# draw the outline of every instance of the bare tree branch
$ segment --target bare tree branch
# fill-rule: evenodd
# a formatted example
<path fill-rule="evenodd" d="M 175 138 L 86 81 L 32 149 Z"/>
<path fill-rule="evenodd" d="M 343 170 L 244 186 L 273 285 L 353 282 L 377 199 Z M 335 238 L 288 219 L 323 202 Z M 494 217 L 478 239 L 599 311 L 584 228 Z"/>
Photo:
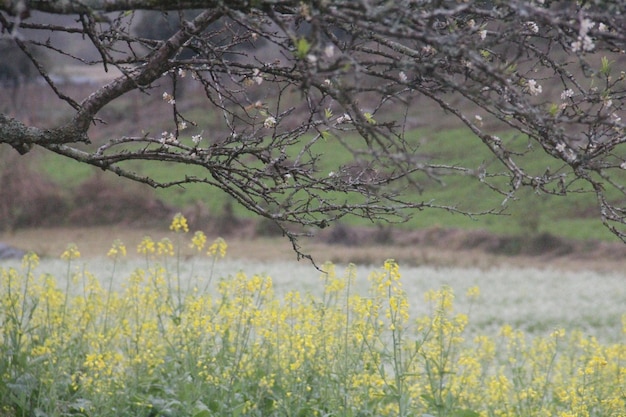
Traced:
<path fill-rule="evenodd" d="M 71 116 L 57 126 L 31 126 L 8 115 L 0 115 L 0 140 L 24 154 L 36 146 L 158 188 L 199 182 L 221 188 L 254 213 L 277 222 L 298 248 L 291 225 L 321 228 L 347 215 L 399 223 L 427 207 L 472 214 L 454 202 L 433 202 L 419 194 L 451 175 L 467 175 L 502 195 L 502 204 L 480 212 L 498 214 L 522 187 L 559 196 L 585 191 L 597 194 L 599 216 L 611 231 L 626 241 L 622 226 L 626 224 L 626 138 L 624 121 L 626 25 L 626 7 L 623 2 L 513 1 L 322 1 L 207 1 L 149 2 L 144 0 L 10 1 L 0 2 L 0 26 L 5 38 L 13 39 L 38 69 L 57 98 L 71 105 Z M 436 160 L 422 151 L 410 121 L 420 117 L 420 109 L 435 107 L 459 121 L 498 162 L 489 166 L 461 166 Z M 93 130 L 106 121 L 106 109 L 128 94 L 138 94 L 142 104 L 160 99 L 172 116 L 165 130 L 146 125 L 104 140 L 93 141 Z M 38 48 L 72 59 L 80 66 L 99 66 L 120 75 L 94 89 L 87 97 L 75 98 L 56 84 L 46 64 L 29 51 Z M 187 165 L 193 174 L 161 181 L 130 169 L 132 161 L 157 161 Z M 172 32 L 158 36 L 140 32 L 137 24 L 142 15 L 138 10 L 165 11 Z M 84 38 L 98 54 L 86 58 L 50 37 L 42 42 L 42 33 Z M 77 25 L 64 26 L 28 17 L 31 12 L 76 15 Z M 555 163 L 537 170 L 526 162 L 531 149 L 542 149 Z M 209 117 L 198 117 L 200 107 Z"/>

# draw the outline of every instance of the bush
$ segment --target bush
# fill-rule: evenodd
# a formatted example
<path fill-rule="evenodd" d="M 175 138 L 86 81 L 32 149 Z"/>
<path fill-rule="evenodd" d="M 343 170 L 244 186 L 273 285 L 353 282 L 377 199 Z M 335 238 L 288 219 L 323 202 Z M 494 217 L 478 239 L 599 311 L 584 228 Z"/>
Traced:
<path fill-rule="evenodd" d="M 173 209 L 154 197 L 151 190 L 137 185 L 129 189 L 120 185 L 108 181 L 101 175 L 94 175 L 80 184 L 73 194 L 73 210 L 68 215 L 68 223 L 77 226 L 86 226 L 124 224 L 136 226 L 150 226 L 167 224 L 167 219 L 173 214 Z"/>
<path fill-rule="evenodd" d="M 2 184 L 0 199 L 0 230 L 14 230 L 18 228 L 35 227 L 46 225 L 62 223 L 67 213 L 67 201 L 59 186 L 47 180 L 30 168 L 20 160 L 6 158 L 5 165 L 0 171 L 0 184 Z"/>
<path fill-rule="evenodd" d="M 40 173 L 30 168 L 28 164 L 19 159 L 1 158 L 6 160 L 0 171 L 0 230 L 13 231 L 17 229 L 62 226 L 69 224 L 73 226 L 91 226 L 121 224 L 141 227 L 166 225 L 174 210 L 153 196 L 152 190 L 138 186 L 124 186 L 108 181 L 101 175 L 95 175 L 85 180 L 74 190 L 65 190 L 57 184 L 47 179 Z"/>

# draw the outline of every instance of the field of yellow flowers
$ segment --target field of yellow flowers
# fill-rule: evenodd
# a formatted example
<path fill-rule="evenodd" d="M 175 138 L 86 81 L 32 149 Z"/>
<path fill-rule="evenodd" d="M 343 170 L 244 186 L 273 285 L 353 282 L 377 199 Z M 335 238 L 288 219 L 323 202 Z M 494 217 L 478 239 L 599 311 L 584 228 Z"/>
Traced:
<path fill-rule="evenodd" d="M 62 278 L 41 270 L 35 254 L 25 256 L 20 266 L 0 268 L 0 416 L 193 416 L 389 416 L 606 417 L 626 415 L 626 315 L 611 341 L 602 340 L 583 330 L 558 328 L 531 334 L 506 323 L 491 331 L 470 330 L 473 313 L 481 309 L 481 289 L 469 285 L 457 300 L 452 287 L 445 285 L 425 291 L 420 299 L 408 294 L 399 265 L 391 260 L 369 274 L 365 291 L 358 268 L 351 265 L 338 274 L 333 264 L 323 264 L 317 292 L 293 289 L 276 292 L 269 275 L 248 275 L 241 271 L 223 277 L 215 272 L 228 247 L 221 238 L 210 243 L 202 232 L 190 233 L 185 218 L 177 214 L 171 225 L 176 239 L 144 239 L 137 248 L 142 260 L 120 279 L 119 275 L 128 248 L 116 240 L 108 253 L 110 268 L 98 277 L 80 262 L 79 248 L 70 245 L 61 257 L 66 269 Z M 190 273 L 180 250 L 187 245 L 210 261 Z M 411 308 L 414 303 L 422 307 L 417 313 Z"/>

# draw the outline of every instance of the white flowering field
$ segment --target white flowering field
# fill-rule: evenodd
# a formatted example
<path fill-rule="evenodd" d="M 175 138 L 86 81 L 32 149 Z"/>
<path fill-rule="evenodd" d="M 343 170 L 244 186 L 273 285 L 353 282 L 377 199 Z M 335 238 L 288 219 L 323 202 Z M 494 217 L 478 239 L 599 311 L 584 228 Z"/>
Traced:
<path fill-rule="evenodd" d="M 505 323 L 531 334 L 546 335 L 556 328 L 577 329 L 606 341 L 614 341 L 623 339 L 621 318 L 626 312 L 626 276 L 620 272 L 600 273 L 589 270 L 571 271 L 498 266 L 491 269 L 474 268 L 404 267 L 400 264 L 403 286 L 410 301 L 411 313 L 415 315 L 428 312 L 423 295 L 430 290 L 448 286 L 456 293 L 455 308 L 460 312 L 469 313 L 470 319 L 469 331 L 484 332 L 496 332 Z M 268 276 L 272 279 L 275 291 L 279 296 L 294 290 L 320 295 L 323 290 L 323 274 L 307 261 L 262 263 L 236 259 L 227 257 L 213 262 L 200 256 L 186 260 L 178 266 L 183 284 L 194 285 L 200 284 L 211 275 L 213 283 L 242 271 L 248 275 Z M 133 270 L 145 266 L 139 258 L 120 259 L 113 272 L 113 261 L 109 258 L 101 258 L 74 261 L 73 273 L 88 271 L 103 280 L 113 277 L 115 288 L 120 289 Z M 47 259 L 42 261 L 38 269 L 53 274 L 62 283 L 67 274 L 67 262 L 63 260 Z M 356 266 L 357 273 L 355 291 L 365 293 L 369 287 L 369 275 L 383 266 Z M 470 303 L 465 296 L 467 289 L 478 286 L 481 295 Z M 337 275 L 344 275 L 345 266 L 335 265 Z M 19 267 L 19 262 L 15 261 L 4 265 Z"/>

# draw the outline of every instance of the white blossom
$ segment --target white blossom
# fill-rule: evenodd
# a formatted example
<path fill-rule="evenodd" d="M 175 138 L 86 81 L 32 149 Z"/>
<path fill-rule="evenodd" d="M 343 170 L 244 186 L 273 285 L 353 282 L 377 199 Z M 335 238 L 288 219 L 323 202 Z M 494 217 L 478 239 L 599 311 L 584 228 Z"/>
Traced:
<path fill-rule="evenodd" d="M 436 51 L 431 45 L 427 45 L 422 47 L 422 52 L 427 55 L 429 55 L 435 53 Z"/>
<path fill-rule="evenodd" d="M 485 30 L 481 30 L 480 32 L 479 30 L 479 35 L 481 40 L 485 40 L 487 35 L 487 31 Z"/>
<path fill-rule="evenodd" d="M 160 142 L 163 144 L 174 144 L 178 143 L 178 141 L 176 137 L 173 133 L 165 131 L 164 130 L 161 134 Z"/>
<path fill-rule="evenodd" d="M 565 143 L 561 142 L 559 142 L 555 147 L 556 150 L 561 153 L 565 152 L 566 148 L 566 147 Z"/>
<path fill-rule="evenodd" d="M 595 48 L 595 44 L 591 38 L 587 35 L 583 36 L 585 37 L 579 37 L 578 40 L 572 43 L 571 46 L 573 52 L 585 51 L 587 52 L 591 51 Z"/>
<path fill-rule="evenodd" d="M 587 18 L 583 18 L 581 22 L 580 27 L 580 33 L 583 34 L 587 34 L 595 25 L 595 23 L 591 20 Z"/>
<path fill-rule="evenodd" d="M 574 93 L 575 92 L 571 89 L 567 89 L 563 91 L 560 96 L 561 100 L 565 100 L 569 98 L 573 97 Z"/>
<path fill-rule="evenodd" d="M 260 70 L 256 68 L 253 71 L 253 73 L 252 80 L 258 85 L 262 84 L 263 80 L 264 80 L 262 76 L 260 74 Z"/>
<path fill-rule="evenodd" d="M 621 117 L 616 113 L 612 113 L 611 116 L 610 116 L 614 124 L 615 122 L 616 124 L 621 122 Z"/>
<path fill-rule="evenodd" d="M 277 122 L 275 117 L 271 116 L 270 116 L 266 118 L 263 124 L 265 128 L 271 128 L 275 126 Z"/>
<path fill-rule="evenodd" d="M 187 127 L 187 122 L 183 121 L 180 121 L 177 126 L 179 130 L 185 130 Z"/>
<path fill-rule="evenodd" d="M 399 76 L 400 81 L 403 82 L 405 82 L 409 79 L 404 71 L 400 71 Z"/>
<path fill-rule="evenodd" d="M 595 44 L 592 39 L 588 34 L 591 29 L 595 26 L 595 23 L 589 19 L 585 18 L 581 20 L 580 25 L 579 33 L 576 41 L 572 42 L 571 47 L 573 52 L 585 51 L 586 52 L 591 51 L 595 48 Z"/>
<path fill-rule="evenodd" d="M 173 105 L 175 104 L 175 100 L 173 96 L 170 94 L 166 92 L 164 92 L 162 96 L 163 100 L 167 102 L 168 104 Z"/>
<path fill-rule="evenodd" d="M 536 96 L 542 93 L 542 86 L 538 84 L 536 80 L 532 79 L 528 79 L 530 80 L 527 80 L 527 85 L 528 91 L 530 95 Z"/>
<path fill-rule="evenodd" d="M 334 54 L 334 45 L 330 44 L 324 48 L 324 55 L 328 58 L 332 58 Z"/>
<path fill-rule="evenodd" d="M 573 163 L 578 159 L 576 154 L 570 149 L 565 155 L 566 161 L 570 163 Z"/>
<path fill-rule="evenodd" d="M 620 164 L 620 168 L 626 170 L 626 161 L 625 161 Z"/>
<path fill-rule="evenodd" d="M 608 30 L 608 29 L 607 25 L 601 22 L 598 26 L 598 30 L 601 32 L 607 32 Z"/>
<path fill-rule="evenodd" d="M 342 123 L 347 123 L 351 122 L 351 116 L 347 113 L 337 118 L 337 123 L 341 124 Z"/>
<path fill-rule="evenodd" d="M 197 146 L 202 140 L 203 139 L 201 134 L 196 134 L 198 135 L 192 135 L 192 137 L 191 137 L 194 144 L 195 145 Z"/>
<path fill-rule="evenodd" d="M 539 32 L 539 29 L 538 24 L 532 21 L 527 21 L 525 24 L 525 25 L 531 32 L 535 33 L 535 34 Z"/>
<path fill-rule="evenodd" d="M 181 76 L 179 77 L 184 78 L 186 76 L 186 72 L 183 68 L 179 68 L 178 71 L 178 76 Z"/>
<path fill-rule="evenodd" d="M 306 57 L 307 61 L 312 64 L 315 64 L 317 61 L 318 60 L 317 56 L 316 56 L 312 54 L 307 54 Z"/>

